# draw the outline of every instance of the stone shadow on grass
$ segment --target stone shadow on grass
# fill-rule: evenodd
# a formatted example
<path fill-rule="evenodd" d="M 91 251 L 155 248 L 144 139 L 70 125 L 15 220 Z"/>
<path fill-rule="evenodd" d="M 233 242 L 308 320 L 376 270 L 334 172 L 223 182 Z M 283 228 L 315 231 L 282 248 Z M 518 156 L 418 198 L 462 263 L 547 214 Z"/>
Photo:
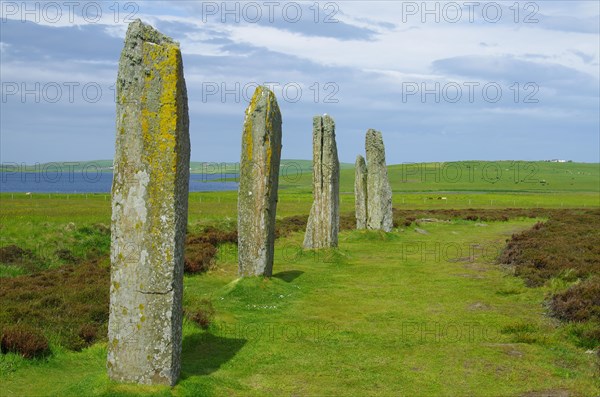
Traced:
<path fill-rule="evenodd" d="M 229 338 L 213 335 L 209 333 L 197 333 L 184 337 L 182 349 L 182 358 L 181 379 L 185 379 L 191 376 L 200 375 L 208 375 L 217 370 L 224 364 L 233 358 L 240 349 L 244 346 L 247 341 L 246 339 Z"/>
<path fill-rule="evenodd" d="M 295 270 L 288 270 L 290 271 L 285 271 L 279 272 L 273 275 L 273 277 L 278 278 L 288 283 L 291 282 L 304 273 L 303 271 Z"/>

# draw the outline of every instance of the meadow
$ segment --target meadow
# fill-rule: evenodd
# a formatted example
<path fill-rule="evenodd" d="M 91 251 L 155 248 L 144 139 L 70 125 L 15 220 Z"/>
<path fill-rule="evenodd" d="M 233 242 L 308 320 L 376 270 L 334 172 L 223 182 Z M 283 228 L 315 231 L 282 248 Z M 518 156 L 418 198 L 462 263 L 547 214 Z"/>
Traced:
<path fill-rule="evenodd" d="M 9 296 L 21 303 L 23 319 L 42 331 L 50 342 L 50 354 L 30 360 L 12 352 L 0 356 L 1 395 L 207 395 L 287 395 L 526 396 L 549 395 L 588 396 L 600 394 L 598 341 L 583 336 L 595 323 L 561 322 L 550 315 L 549 298 L 581 282 L 577 275 L 554 272 L 533 287 L 514 267 L 500 265 L 498 259 L 510 238 L 569 210 L 593 220 L 600 203 L 600 172 L 598 164 L 558 163 L 462 162 L 449 166 L 436 163 L 388 167 L 398 219 L 393 233 L 353 230 L 343 227 L 338 250 L 302 251 L 302 224 L 285 232 L 276 240 L 274 274 L 271 279 L 237 279 L 237 246 L 232 243 L 221 243 L 208 272 L 185 275 L 184 306 L 186 313 L 181 379 L 174 388 L 114 384 L 106 377 L 106 342 L 101 325 L 90 344 L 70 340 L 60 333 L 72 324 L 66 313 L 77 313 L 101 324 L 103 313 L 90 314 L 85 305 L 59 308 L 52 316 L 42 317 L 50 308 L 85 299 L 107 306 L 106 296 L 92 289 L 52 290 L 57 300 L 44 301 L 44 288 Z M 15 283 L 38 286 L 77 282 L 78 288 L 91 281 L 101 287 L 108 273 L 110 198 L 106 194 L 70 195 L 1 193 L 1 247 L 16 246 L 22 250 L 21 261 L 0 264 L 0 302 L 15 291 Z M 235 232 L 237 192 L 191 193 L 188 226 L 190 235 L 200 235 L 207 227 Z M 308 215 L 312 201 L 310 172 L 282 172 L 277 219 Z M 352 219 L 354 169 L 346 167 L 341 172 L 341 211 L 346 227 Z M 5 321 L 16 312 L 2 309 L 0 328 Z M 588 242 L 598 241 L 598 233 L 590 233 Z M 478 216 L 465 216 L 472 207 Z M 194 315 L 203 313 L 205 322 Z"/>

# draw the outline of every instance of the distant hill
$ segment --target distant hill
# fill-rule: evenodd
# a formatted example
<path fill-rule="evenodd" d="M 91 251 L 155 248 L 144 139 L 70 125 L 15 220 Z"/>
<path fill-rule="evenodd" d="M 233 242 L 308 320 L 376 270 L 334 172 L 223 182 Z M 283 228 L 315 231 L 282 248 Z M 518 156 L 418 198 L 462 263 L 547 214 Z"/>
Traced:
<path fill-rule="evenodd" d="M 403 164 L 390 166 L 388 174 L 393 191 L 483 191 L 506 192 L 542 192 L 565 191 L 600 192 L 600 163 L 560 163 L 541 161 L 460 161 L 458 162 Z M 353 177 L 349 175 L 343 180 L 348 181 L 352 179 L 349 187 L 346 182 L 345 189 L 349 189 L 353 183 Z"/>
<path fill-rule="evenodd" d="M 561 191 L 584 192 L 600 192 L 600 164 L 567 162 L 562 163 L 541 161 L 459 161 L 457 162 L 400 164 L 388 166 L 388 177 L 394 193 L 408 192 L 487 192 L 557 192 Z M 303 170 L 297 174 L 280 178 L 281 188 L 310 192 L 312 174 Z M 352 164 L 348 167 L 342 167 L 340 174 L 340 192 L 351 194 L 354 190 L 354 168 Z"/>
<path fill-rule="evenodd" d="M 600 163 L 590 163 L 534 161 L 459 161 L 457 162 L 400 164 L 388 166 L 388 177 L 394 192 L 457 192 L 480 191 L 507 192 L 556 192 L 561 191 L 584 192 L 600 192 Z M 311 192 L 312 188 L 312 160 L 285 159 L 281 161 L 280 178 L 280 186 L 285 189 L 294 189 Z M 19 171 L 38 172 L 56 172 L 60 168 L 65 172 L 86 170 L 94 173 L 99 169 L 105 172 L 112 172 L 112 160 L 97 160 L 93 161 L 50 163 L 20 167 Z M 231 162 L 190 162 L 191 173 L 223 174 L 238 174 L 240 164 Z M 351 193 L 354 189 L 354 164 L 341 162 L 340 183 L 340 192 Z M 0 172 L 15 172 L 15 165 L 5 164 L 0 167 Z M 236 181 L 235 176 L 231 175 L 231 180 Z"/>
<path fill-rule="evenodd" d="M 0 172 L 13 172 L 17 171 L 22 172 L 51 172 L 53 173 L 61 171 L 66 172 L 79 172 L 86 169 L 89 172 L 96 172 L 99 170 L 108 172 L 112 171 L 113 161 L 111 160 L 94 160 L 92 161 L 75 161 L 53 162 L 35 164 L 33 165 L 5 162 L 0 165 Z"/>

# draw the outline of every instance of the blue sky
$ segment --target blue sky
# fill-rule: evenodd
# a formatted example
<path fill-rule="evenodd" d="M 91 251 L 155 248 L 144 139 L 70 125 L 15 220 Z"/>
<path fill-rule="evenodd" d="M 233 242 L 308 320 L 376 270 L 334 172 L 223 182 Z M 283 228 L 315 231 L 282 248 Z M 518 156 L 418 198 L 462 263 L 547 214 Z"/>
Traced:
<path fill-rule="evenodd" d="M 388 163 L 431 161 L 520 159 L 531 160 L 559 158 L 590 162 L 600 162 L 599 1 L 556 1 L 520 2 L 517 8 L 510 2 L 480 2 L 477 7 L 468 2 L 426 2 L 387 2 L 355 1 L 315 2 L 227 2 L 202 2 L 196 1 L 78 2 L 71 10 L 67 2 L 1 2 L 0 40 L 2 93 L 0 125 L 1 161 L 25 163 L 106 159 L 113 158 L 115 121 L 114 84 L 129 14 L 149 23 L 181 43 L 190 109 L 190 129 L 193 161 L 238 161 L 244 110 L 256 84 L 272 83 L 283 114 L 283 158 L 310 159 L 312 155 L 312 116 L 326 112 L 335 118 L 340 161 L 351 162 L 364 151 L 364 134 L 369 127 L 383 131 Z"/>

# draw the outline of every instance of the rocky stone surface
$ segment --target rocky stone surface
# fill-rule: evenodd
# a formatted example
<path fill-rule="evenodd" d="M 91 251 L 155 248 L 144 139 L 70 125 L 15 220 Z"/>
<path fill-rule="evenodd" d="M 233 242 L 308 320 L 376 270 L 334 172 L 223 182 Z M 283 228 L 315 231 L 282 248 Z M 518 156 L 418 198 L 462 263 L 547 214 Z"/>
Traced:
<path fill-rule="evenodd" d="M 365 145 L 366 149 L 367 175 L 367 228 L 376 230 L 391 231 L 393 225 L 392 202 L 392 193 L 387 174 L 387 170 L 385 158 L 385 150 L 381 132 L 369 128 L 366 135 Z"/>
<path fill-rule="evenodd" d="M 366 229 L 367 225 L 367 169 L 365 159 L 360 155 L 358 155 L 355 164 L 355 184 L 354 188 L 355 194 L 355 207 L 356 225 L 357 229 Z"/>
<path fill-rule="evenodd" d="M 238 198 L 238 260 L 240 276 L 272 276 L 276 211 L 278 196 L 278 183 L 281 151 L 282 123 L 280 111 L 274 94 L 266 87 L 258 86 L 246 111 L 242 137 L 242 144 Z"/>
<path fill-rule="evenodd" d="M 314 199 L 308 220 L 303 246 L 308 249 L 313 249 L 333 247 L 337 247 L 338 243 L 339 217 L 339 164 L 335 134 L 335 124 L 333 119 L 327 115 L 313 117 L 313 193 Z"/>
<path fill-rule="evenodd" d="M 179 44 L 137 19 L 129 25 L 119 64 L 117 86 L 117 114 L 116 149 L 112 190 L 111 257 L 110 316 L 109 320 L 107 369 L 111 379 L 120 382 L 174 385 L 179 377 L 182 331 L 183 255 L 187 220 L 190 146 L 187 95 Z"/>

